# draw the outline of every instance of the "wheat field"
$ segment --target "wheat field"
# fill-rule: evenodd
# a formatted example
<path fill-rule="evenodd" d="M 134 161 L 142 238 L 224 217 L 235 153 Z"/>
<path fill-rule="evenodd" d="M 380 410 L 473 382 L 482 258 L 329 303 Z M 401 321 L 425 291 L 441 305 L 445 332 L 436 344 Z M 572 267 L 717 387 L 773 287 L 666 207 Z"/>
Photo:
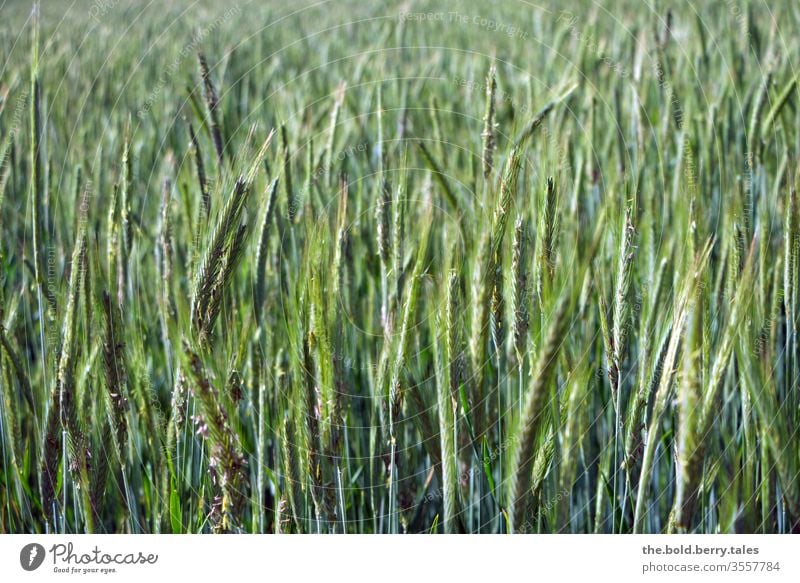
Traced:
<path fill-rule="evenodd" d="M 721 3 L 615 0 L 605 7 L 583 0 L 570 3 L 485 2 L 315 3 L 102 0 L 36 4 L 6 0 L 0 11 L 0 533 L 800 533 L 800 351 L 797 329 L 800 312 L 800 101 L 797 92 L 800 4 L 739 0 Z"/>

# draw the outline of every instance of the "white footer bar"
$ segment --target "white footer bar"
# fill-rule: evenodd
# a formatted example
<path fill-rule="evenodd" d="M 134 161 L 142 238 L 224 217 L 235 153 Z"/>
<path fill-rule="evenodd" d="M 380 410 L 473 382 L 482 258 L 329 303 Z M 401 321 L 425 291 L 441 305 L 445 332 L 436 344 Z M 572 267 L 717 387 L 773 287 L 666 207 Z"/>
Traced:
<path fill-rule="evenodd" d="M 790 535 L 707 535 L 683 536 L 623 535 L 490 535 L 454 536 L 432 535 L 393 536 L 233 535 L 76 535 L 72 536 L 0 535 L 0 581 L 84 581 L 133 582 L 162 581 L 171 576 L 177 581 L 248 583 L 254 576 L 259 581 L 318 581 L 326 583 L 369 581 L 410 583 L 420 581 L 497 581 L 513 575 L 517 581 L 575 580 L 622 581 L 701 581 L 705 582 L 800 581 L 800 538 Z"/>

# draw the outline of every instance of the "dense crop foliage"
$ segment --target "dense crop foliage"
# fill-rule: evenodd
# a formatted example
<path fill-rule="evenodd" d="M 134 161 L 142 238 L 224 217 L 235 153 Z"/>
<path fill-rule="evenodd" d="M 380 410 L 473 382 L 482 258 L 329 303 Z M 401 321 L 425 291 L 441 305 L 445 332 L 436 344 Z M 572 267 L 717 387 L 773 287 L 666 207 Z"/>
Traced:
<path fill-rule="evenodd" d="M 93 3 L 0 4 L 0 532 L 471 532 L 791 532 L 800 530 L 800 347 L 798 340 L 800 269 L 800 111 L 796 81 L 800 4 L 743 0 L 715 3 L 613 1 L 613 9 L 579 1 L 568 10 L 518 1 L 377 3 L 139 2 L 97 0 Z"/>

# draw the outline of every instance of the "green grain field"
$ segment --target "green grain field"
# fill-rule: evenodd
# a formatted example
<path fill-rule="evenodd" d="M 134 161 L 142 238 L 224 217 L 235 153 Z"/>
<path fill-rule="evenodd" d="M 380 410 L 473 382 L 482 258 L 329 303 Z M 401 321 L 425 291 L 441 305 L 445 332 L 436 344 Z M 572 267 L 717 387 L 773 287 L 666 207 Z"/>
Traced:
<path fill-rule="evenodd" d="M 497 1 L 319 2 L 72 0 L 40 3 L 0 1 L 0 533 L 800 533 L 800 104 L 796 65 L 800 63 L 800 4 L 789 0 L 552 2 Z"/>

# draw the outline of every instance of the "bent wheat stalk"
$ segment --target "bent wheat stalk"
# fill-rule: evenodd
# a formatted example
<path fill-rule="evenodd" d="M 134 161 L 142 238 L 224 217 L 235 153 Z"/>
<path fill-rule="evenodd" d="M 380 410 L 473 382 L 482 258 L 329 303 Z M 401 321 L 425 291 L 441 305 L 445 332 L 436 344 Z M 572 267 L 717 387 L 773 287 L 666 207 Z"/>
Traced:
<path fill-rule="evenodd" d="M 528 390 L 526 401 L 516 434 L 516 449 L 513 457 L 511 479 L 508 504 L 512 520 L 511 527 L 513 532 L 523 533 L 528 530 L 524 522 L 525 514 L 525 506 L 532 483 L 532 474 L 536 458 L 535 443 L 542 422 L 544 406 L 546 402 L 546 390 L 557 366 L 557 356 L 562 344 L 567 321 L 568 305 L 568 297 L 562 295 L 553 313 L 545 342 L 540 353 L 536 366 L 532 371 L 532 383 Z"/>

